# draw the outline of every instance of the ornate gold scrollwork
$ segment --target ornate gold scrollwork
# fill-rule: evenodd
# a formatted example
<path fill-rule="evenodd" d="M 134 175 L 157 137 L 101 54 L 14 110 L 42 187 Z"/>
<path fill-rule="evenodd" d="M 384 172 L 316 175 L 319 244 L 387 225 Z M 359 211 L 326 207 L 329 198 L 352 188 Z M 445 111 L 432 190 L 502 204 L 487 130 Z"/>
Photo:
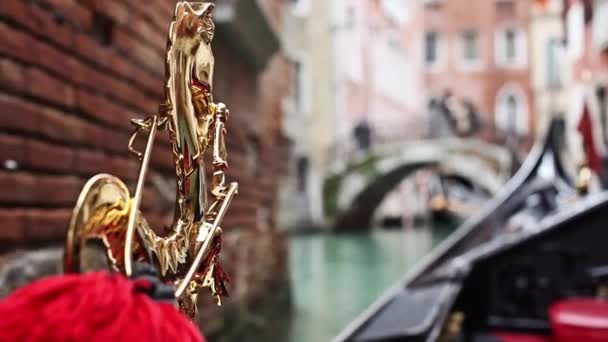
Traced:
<path fill-rule="evenodd" d="M 130 195 L 124 183 L 114 176 L 103 174 L 97 175 L 87 182 L 75 206 L 67 234 L 65 260 L 65 272 L 82 272 L 88 269 L 84 255 L 91 241 L 101 241 L 104 247 L 108 268 L 131 275 L 133 261 L 156 263 L 163 280 L 176 286 L 176 297 L 182 311 L 195 320 L 197 314 L 196 303 L 198 291 L 207 286 L 220 305 L 222 296 L 227 294 L 225 286 L 226 276 L 219 263 L 222 230 L 220 224 L 238 188 L 237 182 L 227 183 L 224 173 L 228 166 L 224 139 L 226 132 L 225 126 L 229 111 L 223 103 L 215 103 L 211 94 L 214 65 L 214 60 L 210 44 L 214 34 L 214 25 L 212 20 L 213 4 L 200 2 L 178 2 L 169 30 L 166 58 L 165 100 L 159 107 L 159 113 L 146 118 L 132 120 L 135 130 L 128 143 L 128 150 L 142 162 L 134 196 Z M 170 137 L 177 179 L 176 210 L 170 233 L 160 237 L 148 224 L 139 209 L 152 150 L 158 130 L 167 131 Z M 204 154 L 211 147 L 212 182 L 210 191 L 211 205 L 207 205 Z M 148 136 L 144 152 L 135 149 L 135 142 L 145 132 Z"/>

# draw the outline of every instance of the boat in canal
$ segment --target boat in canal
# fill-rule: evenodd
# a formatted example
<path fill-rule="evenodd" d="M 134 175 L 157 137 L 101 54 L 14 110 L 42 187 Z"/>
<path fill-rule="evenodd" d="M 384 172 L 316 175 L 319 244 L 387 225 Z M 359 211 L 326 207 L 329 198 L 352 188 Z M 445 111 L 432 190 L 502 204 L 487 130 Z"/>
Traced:
<path fill-rule="evenodd" d="M 388 291 L 344 330 L 334 341 L 409 341 L 538 342 L 608 341 L 608 303 L 597 298 L 607 296 L 608 264 L 608 228 L 608 195 L 600 193 L 580 197 L 576 185 L 566 172 L 560 155 L 559 122 L 553 121 L 544 139 L 536 144 L 518 172 L 479 214 L 467 220 L 396 285 Z"/>
<path fill-rule="evenodd" d="M 455 227 L 463 222 L 468 218 L 473 216 L 480 211 L 484 203 L 491 199 L 490 193 L 485 190 L 475 186 L 475 184 L 469 180 L 457 175 L 437 173 L 434 177 L 430 190 L 430 197 L 428 205 L 432 220 L 436 224 L 447 224 Z"/>

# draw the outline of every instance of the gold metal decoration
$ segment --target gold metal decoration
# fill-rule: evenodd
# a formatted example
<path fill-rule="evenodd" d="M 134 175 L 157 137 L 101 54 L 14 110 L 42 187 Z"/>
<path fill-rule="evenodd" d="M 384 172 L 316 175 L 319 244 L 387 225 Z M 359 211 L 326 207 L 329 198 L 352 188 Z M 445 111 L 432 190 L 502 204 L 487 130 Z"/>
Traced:
<path fill-rule="evenodd" d="M 65 254 L 65 272 L 83 272 L 91 269 L 90 254 L 101 246 L 106 267 L 131 275 L 134 261 L 156 264 L 163 280 L 176 286 L 176 301 L 184 312 L 195 320 L 197 295 L 201 287 L 208 287 L 220 306 L 222 296 L 227 294 L 225 286 L 226 276 L 219 263 L 218 254 L 221 247 L 221 222 L 231 201 L 237 190 L 237 182 L 227 183 L 224 173 L 228 166 L 224 139 L 229 111 L 223 103 L 214 103 L 211 92 L 214 66 L 214 59 L 210 44 L 214 34 L 214 24 L 212 20 L 213 4 L 200 2 L 178 2 L 169 30 L 166 58 L 165 98 L 159 109 L 159 113 L 143 119 L 132 119 L 135 129 L 127 149 L 142 161 L 135 192 L 132 198 L 124 182 L 113 176 L 101 173 L 87 182 L 79 197 L 73 212 L 68 231 Z M 172 148 L 177 179 L 176 207 L 173 222 L 167 235 L 159 236 L 150 228 L 139 209 L 146 176 L 156 135 L 158 130 L 168 131 Z M 207 154 L 211 155 L 212 176 L 209 194 L 212 200 L 207 204 L 204 158 Z M 144 152 L 137 151 L 133 145 L 140 134 L 148 134 Z"/>

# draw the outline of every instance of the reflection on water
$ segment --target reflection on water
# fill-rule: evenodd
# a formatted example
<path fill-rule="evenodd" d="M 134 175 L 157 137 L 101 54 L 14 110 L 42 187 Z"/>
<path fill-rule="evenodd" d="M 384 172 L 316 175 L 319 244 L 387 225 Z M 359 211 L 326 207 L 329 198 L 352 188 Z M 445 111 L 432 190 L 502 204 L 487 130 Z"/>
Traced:
<path fill-rule="evenodd" d="M 329 341 L 333 337 L 396 281 L 438 242 L 446 236 L 448 229 L 436 229 L 421 228 L 402 231 L 378 231 L 368 234 L 349 234 L 331 235 L 321 234 L 294 236 L 290 238 L 290 263 L 293 303 L 293 314 L 282 317 L 289 322 L 276 322 L 276 324 L 288 324 L 287 329 L 281 329 L 288 335 L 276 341 L 305 342 Z"/>

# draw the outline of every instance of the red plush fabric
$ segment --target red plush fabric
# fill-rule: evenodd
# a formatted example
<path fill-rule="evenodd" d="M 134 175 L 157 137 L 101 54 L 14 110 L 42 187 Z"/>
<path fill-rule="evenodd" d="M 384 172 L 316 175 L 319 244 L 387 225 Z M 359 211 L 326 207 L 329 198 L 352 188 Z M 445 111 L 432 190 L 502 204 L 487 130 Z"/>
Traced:
<path fill-rule="evenodd" d="M 549 311 L 549 315 L 556 342 L 593 342 L 608 341 L 608 301 L 600 300 L 592 298 L 574 298 L 560 301 L 552 305 Z"/>
<path fill-rule="evenodd" d="M 534 334 L 513 333 L 509 332 L 495 332 L 491 334 L 502 342 L 551 342 L 553 341 L 551 337 L 542 335 Z"/>
<path fill-rule="evenodd" d="M 61 275 L 40 280 L 16 291 L 0 302 L 0 341 L 5 342 L 120 342 L 124 341 L 159 342 L 164 341 L 205 342 L 197 328 L 170 303 L 156 302 L 140 290 L 149 285 L 142 281 L 132 282 L 121 275 L 104 272 L 97 272 L 81 275 Z"/>

